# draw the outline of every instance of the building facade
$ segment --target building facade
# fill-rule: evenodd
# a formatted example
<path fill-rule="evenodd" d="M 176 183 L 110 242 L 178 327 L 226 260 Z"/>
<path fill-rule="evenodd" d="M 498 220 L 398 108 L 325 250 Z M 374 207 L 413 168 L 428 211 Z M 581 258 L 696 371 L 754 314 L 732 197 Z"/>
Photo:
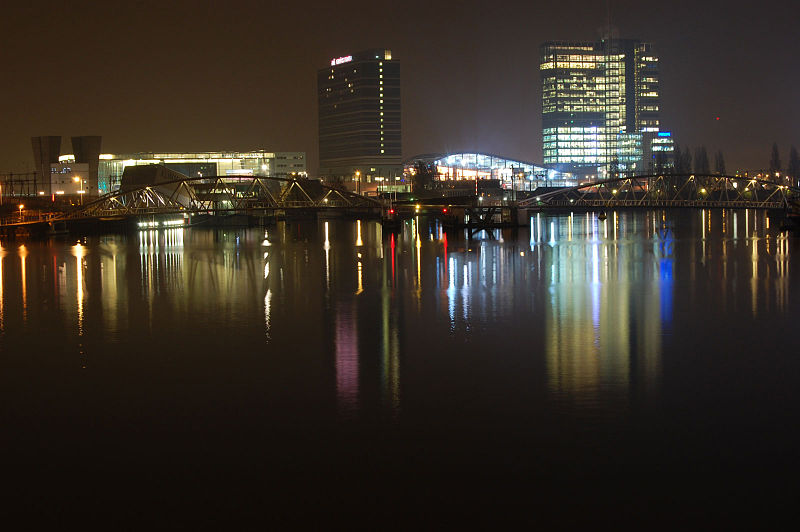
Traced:
<path fill-rule="evenodd" d="M 327 180 L 341 182 L 350 189 L 358 192 L 374 187 L 375 182 L 392 182 L 402 175 L 401 137 L 400 65 L 388 49 L 374 49 L 332 59 L 329 66 L 319 70 L 317 78 L 318 101 L 320 175 Z"/>
<path fill-rule="evenodd" d="M 71 138 L 73 153 L 60 155 L 62 137 L 58 136 L 32 137 L 32 145 L 36 170 L 36 188 L 39 195 L 63 195 L 84 194 L 91 196 L 115 191 L 119 188 L 125 167 L 159 164 L 189 177 L 238 176 L 267 176 L 287 179 L 307 176 L 306 152 L 270 152 L 263 150 L 244 152 L 218 151 L 198 152 L 144 152 L 124 154 L 101 153 L 101 136 L 84 136 Z"/>
<path fill-rule="evenodd" d="M 655 153 L 662 153 L 671 146 L 671 135 L 661 136 L 658 57 L 653 53 L 652 44 L 630 39 L 613 39 L 596 42 L 545 42 L 540 49 L 540 69 L 542 84 L 542 109 L 544 162 L 585 178 L 601 179 L 620 174 L 643 174 L 654 170 L 656 163 Z M 669 164 L 668 155 L 659 155 L 660 164 Z M 653 139 L 659 139 L 658 146 L 651 146 Z"/>
<path fill-rule="evenodd" d="M 471 152 L 443 154 L 425 154 L 410 158 L 404 164 L 407 176 L 413 176 L 419 163 L 430 166 L 435 173 L 435 179 L 442 182 L 495 180 L 501 188 L 509 190 L 534 190 L 540 187 L 557 187 L 574 186 L 579 184 L 570 173 L 563 172 L 531 162 L 515 160 L 495 155 Z"/>
<path fill-rule="evenodd" d="M 280 152 L 252 151 L 251 152 L 148 152 L 129 154 L 99 154 L 99 180 L 101 193 L 116 190 L 120 185 L 124 169 L 129 166 L 160 164 L 189 177 L 222 176 L 269 176 L 282 178 L 307 177 L 306 156 L 305 152 Z"/>

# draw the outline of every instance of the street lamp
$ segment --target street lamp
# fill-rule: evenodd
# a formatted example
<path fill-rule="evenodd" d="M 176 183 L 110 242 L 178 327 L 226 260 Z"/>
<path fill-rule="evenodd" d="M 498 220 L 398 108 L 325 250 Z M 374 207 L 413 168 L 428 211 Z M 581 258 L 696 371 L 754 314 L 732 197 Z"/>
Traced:
<path fill-rule="evenodd" d="M 19 212 L 20 222 L 22 222 L 22 212 L 24 208 L 24 204 L 19 204 L 18 206 Z"/>
<path fill-rule="evenodd" d="M 357 185 L 356 188 L 358 194 L 361 194 L 360 179 L 360 171 L 356 171 L 355 173 Z"/>

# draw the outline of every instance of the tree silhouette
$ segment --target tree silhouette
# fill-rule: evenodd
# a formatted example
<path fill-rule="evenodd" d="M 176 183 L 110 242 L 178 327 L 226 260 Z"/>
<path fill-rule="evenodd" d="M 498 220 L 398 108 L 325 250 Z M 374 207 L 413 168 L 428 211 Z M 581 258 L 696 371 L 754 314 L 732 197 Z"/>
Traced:
<path fill-rule="evenodd" d="M 722 151 L 721 150 L 717 152 L 715 159 L 715 172 L 720 175 L 725 175 L 726 173 L 724 158 Z"/>
<path fill-rule="evenodd" d="M 695 168 L 695 172 L 699 174 L 710 174 L 710 169 L 709 160 L 705 146 L 700 146 L 702 147 L 697 148 L 695 154 L 695 159 L 694 164 Z"/>
<path fill-rule="evenodd" d="M 436 167 L 432 164 L 421 161 L 416 161 L 415 166 L 416 171 L 412 179 L 412 191 L 415 193 L 421 193 L 425 190 L 431 188 L 436 177 Z"/>
<path fill-rule="evenodd" d="M 674 147 L 674 156 L 673 154 L 674 160 L 673 168 L 675 174 L 682 174 L 687 172 L 683 166 L 683 158 L 682 151 L 679 145 L 676 144 Z"/>
<path fill-rule="evenodd" d="M 682 165 L 684 173 L 692 173 L 692 157 L 691 152 L 688 146 L 684 148 L 683 156 L 683 160 Z"/>
<path fill-rule="evenodd" d="M 770 174 L 769 178 L 774 178 L 776 173 L 780 172 L 781 168 L 781 163 L 777 143 L 774 143 L 772 149 L 770 160 L 769 170 Z"/>
<path fill-rule="evenodd" d="M 797 185 L 800 180 L 800 158 L 798 155 L 798 151 L 793 145 L 790 150 L 789 159 L 787 170 L 788 175 L 792 178 L 792 184 Z"/>

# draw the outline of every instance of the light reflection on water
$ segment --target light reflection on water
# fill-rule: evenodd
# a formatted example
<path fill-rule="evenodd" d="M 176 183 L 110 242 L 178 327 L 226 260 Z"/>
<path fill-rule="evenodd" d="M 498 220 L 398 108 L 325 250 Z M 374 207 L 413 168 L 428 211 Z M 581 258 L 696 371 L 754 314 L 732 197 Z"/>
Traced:
<path fill-rule="evenodd" d="M 666 339 L 689 320 L 703 319 L 709 305 L 722 317 L 786 312 L 789 306 L 791 255 L 797 242 L 771 228 L 764 213 L 757 211 L 612 212 L 602 221 L 589 212 L 558 215 L 535 214 L 523 229 L 483 231 L 468 240 L 463 231 L 447 231 L 435 221 L 417 217 L 407 221 L 398 233 L 384 233 L 375 221 L 325 221 L 309 223 L 282 223 L 267 229 L 176 229 L 139 231 L 136 235 L 87 238 L 73 245 L 59 242 L 29 243 L 10 253 L 13 243 L 4 243 L 0 256 L 0 352 L 17 348 L 7 331 L 38 331 L 45 322 L 70 324 L 57 332 L 57 341 L 80 367 L 88 367 L 120 338 L 152 335 L 174 339 L 193 337 L 199 347 L 236 334 L 252 350 L 266 355 L 288 346 L 334 372 L 316 371 L 307 386 L 333 386 L 338 415 L 353 420 L 366 410 L 401 413 L 404 397 L 419 391 L 404 384 L 404 375 L 425 373 L 424 363 L 442 353 L 425 347 L 436 345 L 450 356 L 460 350 L 485 357 L 490 365 L 508 358 L 540 359 L 547 396 L 560 409 L 596 409 L 624 413 L 635 401 L 656 400 L 661 389 Z M 147 347 L 169 353 L 177 344 L 168 342 Z M 675 316 L 678 307 L 694 316 Z M 222 348 L 214 356 L 221 360 L 228 355 Z M 476 375 L 474 387 L 484 386 Z"/>

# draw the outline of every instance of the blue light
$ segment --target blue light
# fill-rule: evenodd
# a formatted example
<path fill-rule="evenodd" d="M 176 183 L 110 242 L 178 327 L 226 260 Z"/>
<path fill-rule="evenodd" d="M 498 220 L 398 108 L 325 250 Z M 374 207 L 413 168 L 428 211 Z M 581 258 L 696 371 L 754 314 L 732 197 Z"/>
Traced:
<path fill-rule="evenodd" d="M 671 137 L 671 132 L 659 132 L 658 135 L 660 137 Z"/>

